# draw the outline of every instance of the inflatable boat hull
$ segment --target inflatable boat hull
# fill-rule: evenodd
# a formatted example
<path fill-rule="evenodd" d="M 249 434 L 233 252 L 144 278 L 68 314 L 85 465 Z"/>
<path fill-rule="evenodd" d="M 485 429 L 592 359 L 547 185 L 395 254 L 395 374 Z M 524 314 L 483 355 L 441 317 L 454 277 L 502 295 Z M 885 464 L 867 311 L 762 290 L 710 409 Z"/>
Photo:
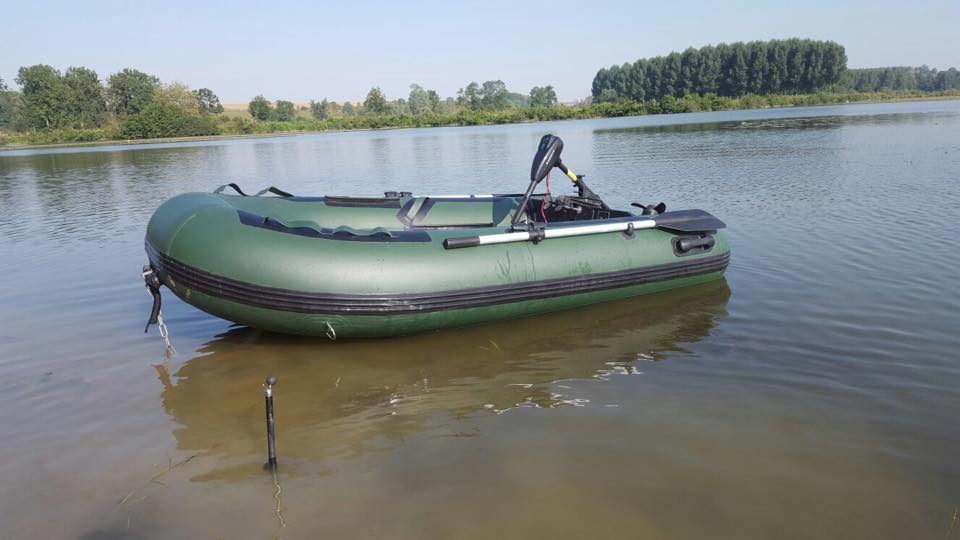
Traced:
<path fill-rule="evenodd" d="M 729 248 L 723 236 L 711 230 L 690 234 L 656 228 L 452 249 L 444 248 L 444 240 L 509 232 L 508 219 L 518 204 L 517 197 L 387 197 L 374 199 L 262 197 L 193 193 L 172 198 L 158 209 L 149 223 L 146 239 L 147 258 L 163 284 L 185 302 L 218 317 L 244 325 L 281 333 L 335 337 L 395 336 L 529 316 L 692 285 L 720 278 L 729 261 Z M 547 223 L 547 229 L 571 225 Z M 696 245 L 685 252 L 677 246 Z"/>

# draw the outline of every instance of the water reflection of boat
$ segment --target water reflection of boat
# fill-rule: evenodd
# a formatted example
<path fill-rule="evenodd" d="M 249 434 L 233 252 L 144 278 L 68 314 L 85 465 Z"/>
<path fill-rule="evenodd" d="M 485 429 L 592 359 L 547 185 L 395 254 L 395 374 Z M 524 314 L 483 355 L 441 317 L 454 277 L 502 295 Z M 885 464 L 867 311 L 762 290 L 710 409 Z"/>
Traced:
<path fill-rule="evenodd" d="M 171 376 L 163 376 L 163 408 L 181 426 L 174 432 L 179 449 L 239 457 L 263 453 L 261 387 L 265 374 L 276 374 L 281 381 L 277 389 L 278 422 L 284 457 L 307 457 L 342 452 L 361 453 L 409 434 L 450 423 L 451 419 L 488 410 L 499 411 L 519 405 L 553 406 L 562 401 L 548 384 L 557 380 L 586 379 L 617 371 L 627 372 L 638 359 L 657 360 L 707 336 L 725 310 L 729 290 L 725 281 L 559 314 L 430 335 L 377 341 L 327 343 L 311 339 L 260 333 L 248 328 L 233 329 L 205 345 Z"/>

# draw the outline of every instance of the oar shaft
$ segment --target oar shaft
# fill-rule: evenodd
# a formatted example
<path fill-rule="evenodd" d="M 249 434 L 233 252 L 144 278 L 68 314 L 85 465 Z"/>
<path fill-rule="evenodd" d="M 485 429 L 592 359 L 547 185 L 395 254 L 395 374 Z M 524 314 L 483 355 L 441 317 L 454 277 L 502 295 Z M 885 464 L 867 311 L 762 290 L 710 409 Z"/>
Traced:
<path fill-rule="evenodd" d="M 477 237 L 479 241 L 477 245 L 484 245 L 505 243 L 526 241 L 531 240 L 533 236 L 530 232 L 523 231 L 523 232 L 504 233 L 500 234 L 484 235 Z"/>
<path fill-rule="evenodd" d="M 544 238 L 556 238 L 613 232 L 626 231 L 631 223 L 635 230 L 641 229 L 656 228 L 656 220 L 648 219 L 629 222 L 613 223 L 573 227 L 567 227 L 552 229 L 546 229 L 544 232 Z"/>
<path fill-rule="evenodd" d="M 624 222 L 600 224 L 582 226 L 562 227 L 543 230 L 543 239 L 569 237 L 623 231 L 627 230 L 632 223 L 634 230 L 656 228 L 656 222 L 652 219 L 645 219 L 629 222 Z M 538 235 L 534 232 L 523 231 L 458 238 L 449 238 L 444 241 L 444 248 L 453 249 L 486 245 L 530 241 Z"/>

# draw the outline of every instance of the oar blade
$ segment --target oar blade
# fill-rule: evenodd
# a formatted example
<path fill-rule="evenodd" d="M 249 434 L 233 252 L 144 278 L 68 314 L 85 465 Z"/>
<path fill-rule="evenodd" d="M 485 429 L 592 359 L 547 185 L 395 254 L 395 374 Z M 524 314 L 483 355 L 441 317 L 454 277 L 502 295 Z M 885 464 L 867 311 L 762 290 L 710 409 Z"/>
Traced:
<path fill-rule="evenodd" d="M 663 229 L 683 233 L 689 233 L 711 231 L 721 229 L 726 227 L 725 223 L 711 214 L 703 210 L 695 209 L 685 210 L 668 212 L 655 216 L 656 228 Z"/>

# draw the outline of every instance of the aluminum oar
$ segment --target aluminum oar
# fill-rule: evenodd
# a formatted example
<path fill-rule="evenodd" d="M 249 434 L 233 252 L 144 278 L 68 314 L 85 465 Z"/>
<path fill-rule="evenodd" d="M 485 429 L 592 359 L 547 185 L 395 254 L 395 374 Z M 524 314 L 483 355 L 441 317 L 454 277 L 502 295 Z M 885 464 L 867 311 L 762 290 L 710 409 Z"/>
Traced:
<path fill-rule="evenodd" d="M 726 227 L 722 221 L 703 210 L 685 210 L 666 213 L 651 217 L 646 217 L 628 221 L 619 221 L 608 223 L 598 223 L 587 225 L 565 225 L 547 226 L 539 230 L 519 231 L 445 239 L 443 244 L 446 249 L 454 249 L 487 245 L 589 235 L 616 232 L 657 228 L 684 233 L 712 231 Z"/>

